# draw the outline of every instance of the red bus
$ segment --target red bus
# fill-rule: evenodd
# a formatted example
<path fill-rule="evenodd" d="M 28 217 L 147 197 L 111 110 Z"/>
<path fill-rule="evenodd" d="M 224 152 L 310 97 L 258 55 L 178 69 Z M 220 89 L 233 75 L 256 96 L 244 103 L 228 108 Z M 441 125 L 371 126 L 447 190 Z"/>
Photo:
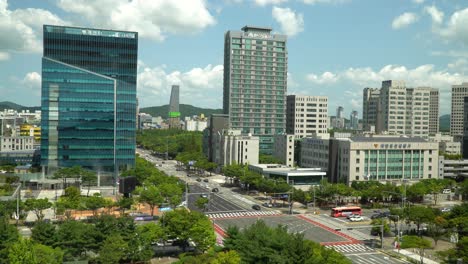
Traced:
<path fill-rule="evenodd" d="M 349 207 L 340 207 L 332 208 L 331 215 L 333 217 L 345 217 L 351 214 L 353 214 L 362 215 L 362 211 L 361 207 L 356 206 L 353 206 Z"/>

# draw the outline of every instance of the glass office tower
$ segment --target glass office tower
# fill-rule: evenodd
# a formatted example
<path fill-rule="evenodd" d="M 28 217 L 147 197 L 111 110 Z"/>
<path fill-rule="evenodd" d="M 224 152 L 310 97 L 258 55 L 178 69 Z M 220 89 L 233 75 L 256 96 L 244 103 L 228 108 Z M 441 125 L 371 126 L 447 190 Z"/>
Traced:
<path fill-rule="evenodd" d="M 225 34 L 224 51 L 223 107 L 224 114 L 228 114 L 230 128 L 241 130 L 243 134 L 252 134 L 260 138 L 260 153 L 272 154 L 274 135 L 285 133 L 286 121 L 287 62 L 287 39 L 286 35 L 271 34 L 272 29 L 253 26 L 244 26 L 241 31 L 229 31 Z"/>
<path fill-rule="evenodd" d="M 114 175 L 121 170 L 135 166 L 136 96 L 137 64 L 138 33 L 95 29 L 44 25 L 44 51 L 42 61 L 42 93 L 41 108 L 42 112 L 41 163 L 46 173 L 50 174 L 58 168 L 78 165 L 100 172 L 109 172 Z"/>

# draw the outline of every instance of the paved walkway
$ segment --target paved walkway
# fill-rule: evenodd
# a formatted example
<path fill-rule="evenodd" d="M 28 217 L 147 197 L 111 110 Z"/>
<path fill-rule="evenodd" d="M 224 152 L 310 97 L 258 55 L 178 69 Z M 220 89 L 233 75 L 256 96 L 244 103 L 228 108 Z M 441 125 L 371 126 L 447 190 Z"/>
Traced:
<path fill-rule="evenodd" d="M 415 260 L 420 261 L 421 259 L 419 254 L 418 253 L 414 253 L 408 250 L 400 249 L 401 250 L 395 249 L 393 251 L 398 253 Z M 434 261 L 425 257 L 423 257 L 423 263 L 426 264 L 439 264 L 439 262 Z"/>

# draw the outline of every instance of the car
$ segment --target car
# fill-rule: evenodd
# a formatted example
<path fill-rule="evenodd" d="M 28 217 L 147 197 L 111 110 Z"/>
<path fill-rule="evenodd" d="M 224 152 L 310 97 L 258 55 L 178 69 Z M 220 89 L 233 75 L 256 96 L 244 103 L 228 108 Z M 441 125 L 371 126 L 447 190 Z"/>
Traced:
<path fill-rule="evenodd" d="M 213 187 L 212 192 L 216 192 L 214 193 L 219 192 L 219 189 L 218 188 L 214 188 Z"/>
<path fill-rule="evenodd" d="M 203 182 L 209 182 L 209 180 L 207 179 L 203 179 Z"/>
<path fill-rule="evenodd" d="M 270 203 L 264 202 L 266 203 L 261 204 L 265 207 L 271 208 L 272 206 L 272 204 Z"/>
<path fill-rule="evenodd" d="M 362 221 L 365 219 L 361 216 L 355 216 L 348 219 L 352 222 L 357 222 Z"/>
<path fill-rule="evenodd" d="M 197 178 L 196 180 L 197 182 L 201 182 L 202 181 L 201 178 Z"/>
<path fill-rule="evenodd" d="M 444 213 L 450 212 L 451 210 L 451 208 L 441 208 L 440 211 Z"/>
<path fill-rule="evenodd" d="M 441 193 L 446 194 L 451 194 L 451 189 L 443 189 L 443 192 Z"/>
<path fill-rule="evenodd" d="M 349 216 L 348 214 L 346 218 L 349 219 L 354 217 L 361 216 L 358 214 L 349 214 Z"/>
<path fill-rule="evenodd" d="M 208 198 L 208 194 L 204 193 L 203 193 L 199 195 L 201 196 L 200 197 L 204 198 Z"/>
<path fill-rule="evenodd" d="M 261 208 L 258 204 L 254 204 L 252 207 L 252 209 L 257 210 L 261 210 Z"/>

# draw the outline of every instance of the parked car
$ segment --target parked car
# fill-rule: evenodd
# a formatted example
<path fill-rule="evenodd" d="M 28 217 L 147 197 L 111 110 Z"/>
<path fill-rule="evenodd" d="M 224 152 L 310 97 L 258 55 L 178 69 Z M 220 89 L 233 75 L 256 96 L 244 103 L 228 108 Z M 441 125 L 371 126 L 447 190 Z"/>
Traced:
<path fill-rule="evenodd" d="M 214 188 L 213 187 L 212 192 L 216 192 L 214 193 L 219 192 L 219 189 L 218 188 Z"/>
<path fill-rule="evenodd" d="M 197 178 L 196 180 L 197 182 L 201 182 L 202 181 L 201 178 Z"/>
<path fill-rule="evenodd" d="M 209 180 L 207 179 L 203 179 L 203 182 L 209 182 Z"/>
<path fill-rule="evenodd" d="M 348 219 L 352 222 L 356 222 L 363 221 L 364 219 L 363 217 L 359 215 L 360 216 L 355 216 Z"/>
<path fill-rule="evenodd" d="M 271 208 L 272 206 L 272 204 L 267 202 L 266 202 L 262 204 L 265 208 L 266 207 Z"/>
<path fill-rule="evenodd" d="M 203 193 L 199 195 L 201 196 L 200 197 L 204 198 L 208 198 L 208 194 L 204 193 Z"/>
<path fill-rule="evenodd" d="M 451 189 L 443 189 L 443 192 L 441 193 L 446 194 L 451 194 Z"/>
<path fill-rule="evenodd" d="M 252 206 L 252 209 L 257 210 L 261 210 L 261 207 L 258 205 L 256 204 Z"/>
<path fill-rule="evenodd" d="M 440 211 L 444 213 L 450 212 L 451 210 L 451 208 L 441 208 Z"/>

